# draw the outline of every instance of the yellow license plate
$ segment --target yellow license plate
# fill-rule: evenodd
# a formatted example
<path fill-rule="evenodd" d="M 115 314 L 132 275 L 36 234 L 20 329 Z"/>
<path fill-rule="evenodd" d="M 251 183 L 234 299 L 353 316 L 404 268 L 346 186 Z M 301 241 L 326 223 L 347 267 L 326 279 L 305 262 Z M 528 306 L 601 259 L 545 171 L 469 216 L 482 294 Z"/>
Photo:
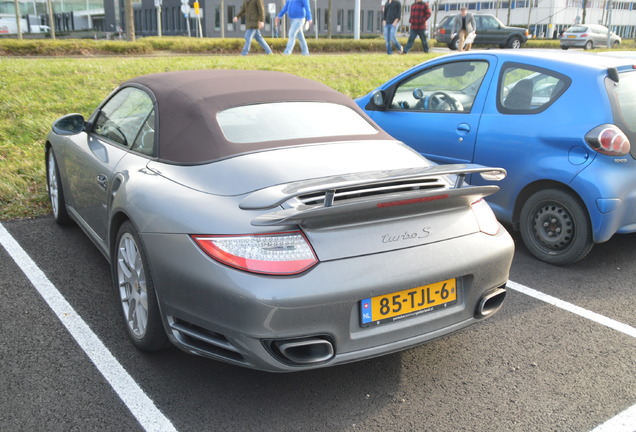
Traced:
<path fill-rule="evenodd" d="M 452 305 L 457 302 L 457 287 L 456 278 L 385 295 L 374 297 L 360 301 L 361 317 L 361 326 L 366 327 L 396 321 L 415 316 Z"/>
<path fill-rule="evenodd" d="M 567 38 L 571 39 L 575 39 L 577 37 L 574 35 L 568 35 Z"/>

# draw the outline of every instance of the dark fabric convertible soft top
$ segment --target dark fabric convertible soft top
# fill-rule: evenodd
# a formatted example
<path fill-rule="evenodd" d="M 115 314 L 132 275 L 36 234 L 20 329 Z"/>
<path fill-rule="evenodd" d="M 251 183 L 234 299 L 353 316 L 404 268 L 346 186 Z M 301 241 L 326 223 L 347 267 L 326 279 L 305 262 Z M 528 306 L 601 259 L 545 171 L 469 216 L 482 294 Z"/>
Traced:
<path fill-rule="evenodd" d="M 283 146 L 330 141 L 361 139 L 391 139 L 388 135 L 375 126 L 380 131 L 375 135 L 319 138 L 243 144 L 237 145 L 226 140 L 216 120 L 216 113 L 232 107 L 270 102 L 299 101 L 322 101 L 336 103 L 350 107 L 367 119 L 366 115 L 351 99 L 323 84 L 286 73 L 267 71 L 225 70 L 198 70 L 160 73 L 137 77 L 125 82 L 122 86 L 142 86 L 151 91 L 157 102 L 158 136 L 158 157 L 163 161 L 184 164 L 198 164 L 225 158 L 236 154 Z"/>

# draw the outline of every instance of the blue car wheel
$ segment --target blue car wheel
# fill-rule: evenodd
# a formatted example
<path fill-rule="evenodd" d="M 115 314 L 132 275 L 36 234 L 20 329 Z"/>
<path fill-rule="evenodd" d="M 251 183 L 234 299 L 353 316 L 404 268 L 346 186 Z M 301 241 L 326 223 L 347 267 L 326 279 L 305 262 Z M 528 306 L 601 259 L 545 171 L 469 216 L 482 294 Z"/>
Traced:
<path fill-rule="evenodd" d="M 530 252 L 538 258 L 551 264 L 564 265 L 576 262 L 584 258 L 589 252 L 593 245 L 590 221 L 585 207 L 576 195 L 568 191 L 559 189 L 547 189 L 536 192 L 524 203 L 521 211 L 520 224 L 520 231 L 524 243 Z"/>

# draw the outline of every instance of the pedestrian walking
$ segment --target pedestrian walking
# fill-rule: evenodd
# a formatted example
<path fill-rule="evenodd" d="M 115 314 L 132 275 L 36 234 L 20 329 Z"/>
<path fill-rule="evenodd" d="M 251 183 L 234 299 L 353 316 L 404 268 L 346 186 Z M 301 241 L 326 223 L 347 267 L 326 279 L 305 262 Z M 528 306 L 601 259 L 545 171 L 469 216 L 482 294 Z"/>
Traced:
<path fill-rule="evenodd" d="M 309 55 L 309 52 L 306 40 L 304 36 L 303 27 L 307 22 L 307 28 L 312 22 L 312 18 L 311 11 L 308 0 L 288 0 L 283 7 L 275 19 L 275 25 L 278 26 L 280 20 L 286 13 L 291 22 L 288 34 L 288 42 L 283 54 L 287 56 L 291 54 L 295 45 L 296 39 L 298 39 L 300 46 L 302 55 Z"/>
<path fill-rule="evenodd" d="M 264 26 L 265 16 L 265 12 L 263 0 L 245 0 L 238 14 L 233 18 L 233 22 L 238 22 L 239 18 L 244 16 L 246 23 L 245 44 L 240 55 L 248 55 L 251 46 L 252 40 L 255 38 L 266 54 L 272 54 L 272 50 L 262 36 L 260 31 Z"/>
<path fill-rule="evenodd" d="M 383 21 L 384 36 L 386 43 L 386 50 L 388 55 L 392 54 L 392 44 L 398 49 L 400 53 L 403 52 L 403 48 L 399 42 L 396 35 L 399 22 L 401 18 L 401 3 L 397 0 L 387 0 L 384 6 Z"/>
<path fill-rule="evenodd" d="M 411 7 L 409 22 L 410 24 L 410 29 L 409 38 L 405 47 L 404 48 L 404 54 L 408 53 L 412 47 L 416 37 L 420 38 L 424 52 L 429 53 L 429 47 L 426 34 L 427 26 L 428 26 L 427 22 L 431 15 L 431 11 L 428 3 L 421 0 L 415 0 L 415 2 Z"/>
<path fill-rule="evenodd" d="M 468 12 L 466 7 L 460 7 L 460 13 L 454 17 L 452 29 L 453 36 L 458 33 L 459 40 L 458 51 L 470 51 L 476 32 L 476 23 L 473 14 Z M 470 43 L 467 43 L 465 48 L 464 43 L 470 34 Z"/>

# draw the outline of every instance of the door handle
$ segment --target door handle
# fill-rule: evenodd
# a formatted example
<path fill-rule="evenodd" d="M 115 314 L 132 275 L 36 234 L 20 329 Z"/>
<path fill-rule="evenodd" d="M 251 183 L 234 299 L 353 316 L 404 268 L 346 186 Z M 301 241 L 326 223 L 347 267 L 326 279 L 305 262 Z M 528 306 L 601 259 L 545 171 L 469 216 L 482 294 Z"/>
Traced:
<path fill-rule="evenodd" d="M 104 190 L 104 192 L 107 188 L 108 184 L 108 177 L 102 174 L 98 174 L 100 175 L 97 175 L 97 182 L 100 188 Z"/>
<path fill-rule="evenodd" d="M 465 123 L 461 123 L 457 125 L 457 130 L 460 135 L 467 135 L 471 130 L 471 128 L 469 124 Z"/>

